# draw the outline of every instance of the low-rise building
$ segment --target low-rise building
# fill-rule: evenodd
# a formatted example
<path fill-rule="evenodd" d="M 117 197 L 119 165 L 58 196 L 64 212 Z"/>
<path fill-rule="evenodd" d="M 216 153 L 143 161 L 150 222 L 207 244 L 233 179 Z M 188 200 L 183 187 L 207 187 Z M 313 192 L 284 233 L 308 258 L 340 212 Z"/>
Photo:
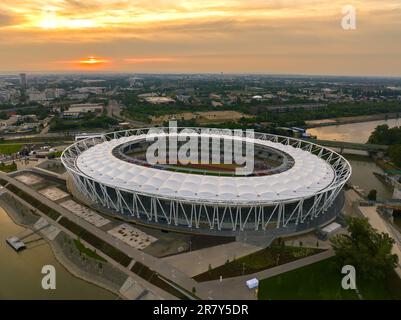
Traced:
<path fill-rule="evenodd" d="M 80 93 L 93 94 L 102 94 L 106 92 L 107 90 L 107 88 L 105 87 L 81 87 L 83 88 L 78 88 L 76 91 Z"/>
<path fill-rule="evenodd" d="M 73 100 L 84 100 L 88 98 L 89 96 L 89 94 L 87 93 L 70 93 L 66 96 L 70 99 Z"/>
<path fill-rule="evenodd" d="M 145 98 L 145 101 L 152 104 L 174 104 L 175 102 L 175 100 L 171 98 L 167 97 L 147 97 L 149 98 Z"/>
<path fill-rule="evenodd" d="M 211 104 L 213 107 L 219 107 L 223 106 L 223 103 L 216 101 L 212 101 Z"/>
<path fill-rule="evenodd" d="M 81 116 L 83 114 L 91 112 L 92 113 L 102 113 L 104 109 L 104 105 L 102 104 L 89 103 L 86 103 L 82 104 L 72 104 L 69 108 L 69 109 L 63 112 L 63 118 L 77 118 Z"/>
<path fill-rule="evenodd" d="M 28 97 L 29 101 L 34 102 L 40 102 L 47 101 L 46 93 L 44 92 L 34 90 L 30 90 L 29 92 L 28 90 Z"/>

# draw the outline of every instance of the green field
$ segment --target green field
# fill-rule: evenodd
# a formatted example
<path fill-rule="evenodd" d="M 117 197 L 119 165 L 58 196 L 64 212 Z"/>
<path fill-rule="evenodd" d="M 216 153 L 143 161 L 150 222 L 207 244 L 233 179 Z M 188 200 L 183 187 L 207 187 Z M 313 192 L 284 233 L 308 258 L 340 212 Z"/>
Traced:
<path fill-rule="evenodd" d="M 23 144 L 19 143 L 15 143 L 17 144 L 0 144 L 0 154 L 3 154 L 8 155 L 13 154 L 20 151 L 23 146 Z"/>
<path fill-rule="evenodd" d="M 355 299 L 359 299 L 354 290 L 343 290 L 341 286 L 342 275 L 341 270 L 337 268 L 335 263 L 334 258 L 330 258 L 277 276 L 262 280 L 259 287 L 258 298 L 262 300 L 270 299 L 275 300 L 285 300 L 289 299 L 304 300 L 340 300 L 344 299 L 348 300 Z M 363 281 L 358 281 L 358 274 L 356 283 L 363 299 L 380 299 L 382 300 L 401 299 L 401 280 L 394 271 L 385 281 L 375 281 L 369 282 Z"/>
<path fill-rule="evenodd" d="M 75 239 L 74 242 L 77 249 L 83 254 L 89 257 L 93 258 L 102 262 L 106 262 L 106 260 L 102 257 L 92 250 L 84 246 L 79 239 Z"/>
<path fill-rule="evenodd" d="M 4 165 L 4 163 L 2 164 L 0 164 L 0 171 L 8 173 L 13 172 L 17 170 L 17 165 L 15 163 L 8 165 Z"/>
<path fill-rule="evenodd" d="M 295 247 L 273 244 L 273 245 L 264 249 L 246 256 L 227 263 L 214 269 L 205 272 L 194 277 L 196 281 L 201 282 L 220 279 L 220 276 L 226 278 L 239 276 L 245 274 L 251 274 L 293 261 L 313 255 L 324 251 L 320 249 L 305 248 L 303 247 Z"/>

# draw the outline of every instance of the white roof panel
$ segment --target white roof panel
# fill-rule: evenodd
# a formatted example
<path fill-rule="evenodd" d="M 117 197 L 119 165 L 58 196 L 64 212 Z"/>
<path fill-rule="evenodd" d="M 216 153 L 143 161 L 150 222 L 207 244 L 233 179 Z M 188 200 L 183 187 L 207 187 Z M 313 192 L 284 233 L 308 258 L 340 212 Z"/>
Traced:
<path fill-rule="evenodd" d="M 153 193 L 160 196 L 176 196 L 184 198 L 200 200 L 205 199 L 241 201 L 241 200 L 258 201 L 269 201 L 277 199 L 290 199 L 302 196 L 310 196 L 330 185 L 334 177 L 334 169 L 322 159 L 306 151 L 291 146 L 264 140 L 257 140 L 256 143 L 280 150 L 289 154 L 295 161 L 294 166 L 284 172 L 271 175 L 248 177 L 223 177 L 175 172 L 142 166 L 124 161 L 115 157 L 112 152 L 115 147 L 124 143 L 139 141 L 145 137 L 145 135 L 124 137 L 98 144 L 81 153 L 76 160 L 76 165 L 83 174 L 100 182 L 136 192 Z"/>

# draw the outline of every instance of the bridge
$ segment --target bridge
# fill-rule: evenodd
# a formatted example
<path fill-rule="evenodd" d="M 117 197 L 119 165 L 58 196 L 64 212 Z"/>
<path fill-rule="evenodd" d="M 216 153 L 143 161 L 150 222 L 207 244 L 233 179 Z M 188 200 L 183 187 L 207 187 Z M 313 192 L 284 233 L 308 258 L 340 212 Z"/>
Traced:
<path fill-rule="evenodd" d="M 388 146 L 386 145 L 369 144 L 357 143 L 340 141 L 324 140 L 312 139 L 308 139 L 308 141 L 324 146 L 331 148 L 337 148 L 341 150 L 342 153 L 344 149 L 357 150 L 371 152 L 385 152 L 388 148 Z"/>

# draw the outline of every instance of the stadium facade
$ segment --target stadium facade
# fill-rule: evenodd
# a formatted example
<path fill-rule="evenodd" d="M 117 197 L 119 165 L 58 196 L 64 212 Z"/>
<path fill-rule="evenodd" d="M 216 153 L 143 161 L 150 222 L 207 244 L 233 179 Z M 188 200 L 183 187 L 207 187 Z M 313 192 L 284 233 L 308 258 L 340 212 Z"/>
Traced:
<path fill-rule="evenodd" d="M 76 189 L 94 205 L 116 215 L 120 215 L 141 223 L 158 227 L 198 233 L 224 235 L 237 235 L 243 233 L 262 235 L 278 235 L 298 233 L 326 224 L 337 217 L 343 207 L 344 197 L 342 190 L 351 174 L 351 167 L 347 160 L 334 151 L 310 142 L 294 138 L 256 132 L 252 138 L 234 136 L 230 130 L 195 128 L 178 128 L 173 134 L 169 128 L 157 128 L 157 133 L 152 129 L 136 129 L 110 133 L 79 141 L 67 148 L 62 155 L 62 160 Z M 146 164 L 138 154 L 149 146 L 146 141 L 168 137 L 179 137 L 196 135 L 202 138 L 228 140 L 241 139 L 255 146 L 255 156 L 261 159 L 260 164 L 269 163 L 268 167 L 263 166 L 248 176 L 235 176 L 227 172 L 210 172 L 205 167 L 186 170 Z"/>

